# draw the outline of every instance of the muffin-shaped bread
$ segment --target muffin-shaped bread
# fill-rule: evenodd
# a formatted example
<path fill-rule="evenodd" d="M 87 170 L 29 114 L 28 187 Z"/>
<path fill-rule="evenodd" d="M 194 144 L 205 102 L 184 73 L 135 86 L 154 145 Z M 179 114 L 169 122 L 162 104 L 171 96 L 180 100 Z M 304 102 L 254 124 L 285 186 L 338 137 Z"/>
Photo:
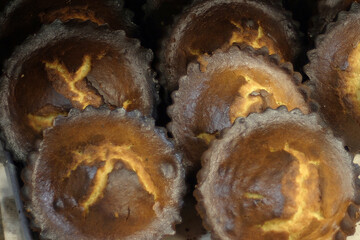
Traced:
<path fill-rule="evenodd" d="M 299 37 L 296 26 L 293 22 L 290 15 L 281 8 L 278 4 L 267 1 L 257 0 L 216 0 L 212 1 L 196 1 L 181 14 L 170 28 L 167 36 L 163 39 L 160 57 L 160 67 L 162 82 L 170 92 L 178 87 L 178 81 L 181 76 L 186 74 L 186 68 L 188 63 L 199 58 L 203 54 L 212 54 L 212 52 L 220 48 L 227 49 L 234 43 L 245 43 L 255 48 L 261 48 L 266 46 L 271 54 L 276 53 L 285 61 L 291 61 L 296 59 L 300 49 Z"/>
<path fill-rule="evenodd" d="M 172 121 L 168 126 L 169 131 L 173 134 L 176 143 L 185 154 L 184 164 L 191 169 L 198 169 L 200 165 L 200 157 L 207 148 L 210 141 L 215 138 L 223 128 L 231 126 L 235 119 L 239 117 L 244 117 L 253 112 L 261 112 L 268 108 L 276 108 L 284 104 L 290 109 L 299 108 L 305 113 L 310 113 L 310 108 L 305 87 L 301 85 L 301 75 L 292 71 L 292 65 L 288 63 L 280 64 L 277 55 L 269 56 L 266 51 L 258 50 L 243 46 L 233 46 L 227 51 L 217 51 L 211 57 L 203 55 L 201 63 L 190 63 L 187 74 L 180 79 L 179 90 L 172 94 L 174 104 L 168 108 L 168 113 Z"/>
<path fill-rule="evenodd" d="M 0 59 L 9 57 L 14 46 L 20 44 L 29 35 L 36 33 L 40 28 L 42 24 L 48 24 L 57 19 L 64 21 L 74 19 L 78 21 L 91 21 L 99 25 L 108 24 L 111 28 L 116 30 L 123 29 L 131 36 L 135 36 L 136 32 L 136 28 L 135 24 L 131 22 L 130 13 L 123 8 L 123 0 L 54 0 L 50 1 L 46 0 L 36 0 L 36 3 L 32 0 L 18 0 L 11 1 L 0 15 L 0 47 L 2 50 L 0 53 Z"/>
<path fill-rule="evenodd" d="M 360 89 L 359 81 L 360 67 L 359 61 L 360 53 L 360 4 L 354 3 L 350 11 L 340 13 L 337 22 L 330 24 L 325 34 L 318 37 L 316 43 L 316 48 L 308 53 L 310 63 L 305 67 L 305 71 L 313 85 L 312 97 L 319 103 L 319 111 L 328 124 L 332 127 L 336 135 L 344 138 L 346 144 L 352 152 L 358 152 L 360 149 Z"/>
<path fill-rule="evenodd" d="M 198 201 L 198 210 L 203 218 L 205 226 L 212 234 L 213 239 L 262 240 L 268 239 L 285 240 L 315 240 L 344 239 L 355 232 L 355 224 L 359 215 L 359 210 L 357 206 L 359 202 L 359 187 L 355 187 L 355 181 L 358 177 L 359 171 L 355 169 L 350 156 L 346 151 L 341 143 L 320 121 L 316 114 L 304 115 L 297 109 L 289 113 L 284 106 L 276 110 L 269 109 L 262 114 L 252 114 L 247 118 L 238 119 L 232 127 L 223 132 L 220 140 L 214 140 L 209 150 L 205 152 L 202 158 L 202 168 L 198 175 L 198 186 L 195 191 L 195 195 Z"/>
<path fill-rule="evenodd" d="M 165 130 L 156 127 L 153 119 L 142 117 L 138 111 L 128 113 L 123 109 L 118 109 L 111 111 L 105 108 L 95 109 L 89 106 L 83 113 L 78 110 L 71 110 L 68 117 L 59 117 L 52 128 L 45 130 L 43 140 L 39 145 L 38 151 L 30 154 L 28 165 L 21 174 L 26 185 L 23 190 L 26 209 L 32 217 L 34 228 L 40 232 L 40 237 L 46 239 L 159 239 L 164 235 L 174 234 L 174 224 L 180 222 L 180 208 L 184 191 L 184 173 L 181 163 L 181 157 L 174 149 L 174 145 L 167 139 Z"/>
<path fill-rule="evenodd" d="M 145 115 L 152 115 L 155 111 L 155 105 L 157 98 L 153 76 L 150 66 L 152 58 L 152 52 L 141 47 L 138 40 L 126 38 L 124 31 L 112 31 L 103 26 L 99 27 L 90 22 L 79 23 L 69 22 L 65 24 L 58 21 L 46 26 L 39 33 L 29 39 L 15 51 L 11 58 L 7 61 L 4 74 L 1 79 L 1 90 L 0 123 L 5 135 L 8 146 L 18 159 L 25 160 L 26 154 L 32 147 L 35 139 L 40 136 L 43 129 L 51 125 L 54 118 L 58 115 L 66 115 L 69 109 L 73 107 L 83 109 L 88 105 L 98 107 L 104 104 L 113 107 L 123 107 L 129 111 L 137 109 Z"/>

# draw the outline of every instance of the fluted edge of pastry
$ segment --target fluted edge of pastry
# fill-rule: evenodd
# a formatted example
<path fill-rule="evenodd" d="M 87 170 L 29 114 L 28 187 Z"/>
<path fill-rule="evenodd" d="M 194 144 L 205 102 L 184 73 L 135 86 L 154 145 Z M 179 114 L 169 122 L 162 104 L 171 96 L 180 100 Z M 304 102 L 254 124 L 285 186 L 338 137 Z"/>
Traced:
<path fill-rule="evenodd" d="M 183 204 L 183 198 L 186 192 L 186 187 L 184 182 L 185 174 L 182 164 L 182 156 L 181 152 L 177 151 L 172 140 L 167 137 L 167 132 L 165 128 L 155 126 L 155 119 L 147 117 L 137 110 L 129 112 L 122 108 L 111 110 L 106 107 L 95 108 L 92 106 L 88 106 L 82 111 L 74 108 L 70 110 L 68 116 L 60 116 L 56 118 L 53 126 L 44 130 L 44 139 L 52 129 L 65 123 L 71 123 L 84 117 L 91 118 L 92 116 L 109 117 L 121 120 L 130 120 L 139 124 L 141 130 L 148 131 L 152 131 L 166 144 L 167 150 L 173 152 L 176 175 L 176 179 L 173 180 L 174 184 L 171 190 L 171 200 L 168 207 L 162 207 L 162 215 L 156 218 L 148 229 L 138 232 L 123 239 L 129 240 L 143 238 L 151 236 L 155 239 L 160 239 L 165 235 L 175 235 L 175 225 L 181 223 L 180 211 Z M 36 143 L 36 150 L 29 153 L 27 162 L 21 173 L 21 178 L 24 184 L 21 190 L 21 197 L 24 203 L 25 212 L 30 221 L 29 224 L 32 230 L 39 233 L 40 239 L 49 239 L 56 234 L 59 236 L 56 229 L 52 229 L 47 226 L 47 222 L 43 219 L 35 216 L 32 212 L 36 203 L 32 201 L 33 183 L 34 179 L 33 174 L 35 170 L 35 165 L 39 160 L 41 152 L 44 150 L 44 140 L 40 139 Z M 93 239 L 92 236 L 85 235 L 79 237 L 86 239 Z M 160 219 L 165 216 L 168 219 Z"/>
<path fill-rule="evenodd" d="M 178 88 L 180 76 L 176 79 L 169 76 L 173 73 L 168 73 L 167 52 L 175 50 L 171 48 L 173 40 L 171 39 L 173 32 L 177 30 L 176 28 L 179 23 L 183 21 L 187 24 L 192 20 L 194 12 L 200 12 L 217 5 L 217 4 L 228 3 L 236 3 L 247 2 L 243 0 L 219 0 L 213 1 L 195 0 L 192 4 L 185 6 L 182 12 L 174 17 L 171 25 L 166 26 L 165 33 L 162 39 L 159 40 L 159 50 L 156 52 L 159 57 L 159 63 L 155 66 L 159 73 L 159 82 L 166 90 L 169 94 Z M 300 23 L 294 20 L 292 12 L 284 9 L 280 1 L 275 1 L 267 3 L 267 10 L 272 12 L 277 15 L 282 15 L 288 21 L 278 21 L 283 24 L 285 29 L 289 29 L 289 26 L 295 30 L 288 34 L 289 41 L 291 41 L 290 45 L 293 45 L 293 52 L 294 60 L 298 57 L 301 52 L 302 48 L 300 45 L 301 40 L 304 35 L 300 30 Z M 265 4 L 257 0 L 253 0 L 249 3 L 254 2 L 260 4 Z M 184 26 L 184 23 L 180 24 Z"/>
<path fill-rule="evenodd" d="M 26 161 L 26 153 L 31 150 L 31 143 L 20 144 L 20 140 L 15 140 L 13 122 L 10 119 L 11 110 L 7 100 L 9 96 L 9 89 L 12 81 L 17 81 L 17 78 L 20 78 L 22 66 L 27 60 L 31 58 L 33 53 L 39 51 L 47 46 L 63 40 L 75 37 L 89 39 L 95 41 L 102 41 L 114 46 L 124 47 L 132 49 L 130 54 L 135 54 L 139 57 L 135 60 L 145 66 L 143 79 L 137 79 L 137 81 L 142 81 L 147 84 L 140 87 L 142 92 L 149 91 L 151 94 L 152 108 L 151 106 L 146 114 L 157 118 L 157 112 L 156 108 L 160 101 L 159 94 L 159 87 L 158 82 L 155 78 L 155 71 L 150 67 L 153 60 L 153 54 L 152 50 L 142 47 L 140 41 L 137 39 L 127 37 L 125 31 L 121 30 L 112 30 L 106 25 L 98 25 L 89 21 L 79 22 L 69 21 L 65 23 L 57 20 L 48 25 L 44 25 L 36 35 L 29 36 L 23 44 L 17 47 L 10 58 L 4 63 L 4 72 L 0 79 L 0 101 L 2 104 L 0 108 L 0 126 L 5 136 L 6 148 L 15 154 L 15 160 L 22 161 Z"/>
<path fill-rule="evenodd" d="M 243 44 L 235 44 L 225 51 L 218 49 L 210 56 L 203 55 L 202 58 L 204 62 L 217 56 L 226 54 L 233 55 L 241 54 L 249 56 L 251 58 L 260 57 L 259 61 L 266 63 L 283 72 L 289 76 L 303 98 L 309 112 L 316 112 L 318 108 L 318 104 L 310 98 L 310 87 L 306 84 L 302 84 L 302 75 L 298 72 L 294 71 L 293 66 L 290 62 L 281 62 L 279 56 L 275 54 L 271 55 L 266 47 L 259 49 L 255 49 L 250 46 Z M 187 86 L 191 85 L 189 81 L 189 75 L 202 74 L 206 74 L 209 70 L 201 71 L 201 63 L 196 61 L 190 63 L 187 68 L 187 74 L 179 79 L 179 89 L 171 93 L 171 98 L 173 103 L 167 109 L 167 113 L 171 120 L 167 125 L 167 128 L 172 134 L 177 127 L 174 118 L 178 118 L 178 113 L 181 109 L 176 106 L 183 104 L 179 100 L 182 95 L 186 94 L 186 89 L 180 86 Z M 191 169 L 195 167 L 193 162 L 189 160 L 184 155 L 184 164 L 186 169 Z M 174 139 L 177 144 L 178 143 L 175 135 Z"/>
<path fill-rule="evenodd" d="M 342 139 L 334 137 L 331 128 L 330 130 L 317 113 L 311 113 L 307 115 L 303 114 L 298 108 L 290 111 L 285 106 L 281 106 L 276 109 L 268 109 L 262 113 L 253 113 L 245 118 L 237 118 L 233 126 L 222 130 L 219 138 L 212 141 L 207 151 L 203 154 L 201 159 L 202 169 L 197 174 L 198 185 L 194 191 L 193 194 L 197 200 L 196 208 L 203 221 L 203 225 L 211 234 L 211 239 L 224 239 L 223 236 L 220 236 L 215 232 L 213 230 L 215 226 L 211 222 L 207 215 L 206 208 L 204 205 L 204 196 L 198 188 L 202 180 L 206 179 L 207 173 L 211 167 L 209 159 L 212 157 L 212 149 L 216 148 L 217 144 L 231 135 L 230 130 L 235 126 L 243 132 L 256 127 L 258 120 L 263 118 L 268 120 L 270 116 L 272 121 L 285 115 L 289 118 L 292 116 L 299 119 L 306 118 L 306 125 L 311 128 L 316 129 L 321 129 L 327 139 L 339 148 L 343 148 L 344 144 Z M 356 224 L 360 219 L 360 166 L 354 163 L 351 154 L 346 152 L 347 156 L 352 160 L 348 163 L 352 168 L 352 179 L 354 187 L 354 193 L 352 201 L 348 207 L 341 222 L 340 222 L 338 231 L 334 234 L 334 240 L 344 240 L 346 237 L 354 234 L 356 229 Z"/>

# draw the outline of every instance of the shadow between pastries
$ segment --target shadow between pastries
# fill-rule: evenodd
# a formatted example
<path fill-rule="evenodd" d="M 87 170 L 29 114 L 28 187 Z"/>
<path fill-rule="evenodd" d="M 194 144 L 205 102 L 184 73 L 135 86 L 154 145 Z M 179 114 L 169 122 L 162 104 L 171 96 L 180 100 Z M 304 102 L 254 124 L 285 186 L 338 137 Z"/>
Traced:
<path fill-rule="evenodd" d="M 202 158 L 202 168 L 198 174 L 198 186 L 194 193 L 198 201 L 197 209 L 202 217 L 206 228 L 211 232 L 213 239 L 263 240 L 267 239 L 280 240 L 337 240 L 344 239 L 355 232 L 355 224 L 359 219 L 359 186 L 358 182 L 359 166 L 353 164 L 351 156 L 343 147 L 342 142 L 335 138 L 329 128 L 320 121 L 320 117 L 316 114 L 304 115 L 298 109 L 288 112 L 286 107 L 282 106 L 276 110 L 269 109 L 260 114 L 252 114 L 245 118 L 238 118 L 233 126 L 223 131 L 220 139 L 212 142 L 210 148 L 204 154 Z"/>
<path fill-rule="evenodd" d="M 151 51 L 141 47 L 139 40 L 127 38 L 123 30 L 113 31 L 104 26 L 99 27 L 91 22 L 78 23 L 74 22 L 63 23 L 57 21 L 49 25 L 44 26 L 38 34 L 27 39 L 25 43 L 17 48 L 10 59 L 6 62 L 4 74 L 1 79 L 0 98 L 1 103 L 0 110 L 0 124 L 5 136 L 7 146 L 15 155 L 17 159 L 25 160 L 28 152 L 32 148 L 35 139 L 41 137 L 42 130 L 52 125 L 53 119 L 59 115 L 66 115 L 70 108 L 84 109 L 88 105 L 98 107 L 104 104 L 110 107 L 123 107 L 130 111 L 136 109 L 148 116 L 155 114 L 158 97 L 152 71 L 150 66 L 153 56 Z"/>
<path fill-rule="evenodd" d="M 203 152 L 207 149 L 210 142 L 217 137 L 222 129 L 230 126 L 239 117 L 244 117 L 253 112 L 263 112 L 267 107 L 276 108 L 281 105 L 285 105 L 290 109 L 299 108 L 305 113 L 309 113 L 311 109 L 310 100 L 307 96 L 307 87 L 301 85 L 301 75 L 293 71 L 291 63 L 280 63 L 278 55 L 269 56 L 266 49 L 255 50 L 248 46 L 233 46 L 227 51 L 218 50 L 211 56 L 201 56 L 201 63 L 192 63 L 188 66 L 187 75 L 180 78 L 179 90 L 172 93 L 173 105 L 168 107 L 168 114 L 172 120 L 167 127 L 174 137 L 176 144 L 184 153 L 184 165 L 189 170 L 198 170 L 200 166 L 200 159 Z"/>
<path fill-rule="evenodd" d="M 286 11 L 277 3 L 268 1 L 254 0 L 215 0 L 213 1 L 195 1 L 178 16 L 176 18 L 173 25 L 169 26 L 167 35 L 163 39 L 159 55 L 160 57 L 159 70 L 161 73 L 161 83 L 165 85 L 166 89 L 170 92 L 178 88 L 178 82 L 180 77 L 186 74 L 186 68 L 188 64 L 204 54 L 211 54 L 216 50 L 221 48 L 225 51 L 235 43 L 244 43 L 256 48 L 261 48 L 265 46 L 269 49 L 270 54 L 276 53 L 285 61 L 295 61 L 301 49 L 301 38 L 299 34 L 297 25 L 293 21 L 290 13 Z"/>
<path fill-rule="evenodd" d="M 167 139 L 165 129 L 157 128 L 153 119 L 144 117 L 137 111 L 127 112 L 123 109 L 110 110 L 106 108 L 96 109 L 88 106 L 83 112 L 75 109 L 71 110 L 68 117 L 57 117 L 53 127 L 44 130 L 44 137 L 37 150 L 29 155 L 28 166 L 22 171 L 22 177 L 25 184 L 22 192 L 26 208 L 31 217 L 33 228 L 40 232 L 40 237 L 46 239 L 160 239 L 163 235 L 175 235 L 174 224 L 181 222 L 180 209 L 185 189 L 183 168 L 181 164 L 181 155 L 175 151 L 174 144 Z"/>
<path fill-rule="evenodd" d="M 320 104 L 319 111 L 321 115 L 333 130 L 335 135 L 343 138 L 350 151 L 355 153 L 360 150 L 360 89 L 359 81 L 360 71 L 360 65 L 358 59 L 360 55 L 360 4 L 354 3 L 350 11 L 346 12 L 340 12 L 337 21 L 329 24 L 326 33 L 319 36 L 316 40 L 316 48 L 308 52 L 309 64 L 305 66 L 305 73 L 309 76 L 312 87 L 311 97 Z"/>

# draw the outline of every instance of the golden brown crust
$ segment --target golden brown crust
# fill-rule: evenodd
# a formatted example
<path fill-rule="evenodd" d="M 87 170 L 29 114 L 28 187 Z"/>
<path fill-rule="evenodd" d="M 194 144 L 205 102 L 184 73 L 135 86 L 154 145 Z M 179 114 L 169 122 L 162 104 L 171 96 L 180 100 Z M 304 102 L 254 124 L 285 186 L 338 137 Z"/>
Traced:
<path fill-rule="evenodd" d="M 358 176 L 349 154 L 345 151 L 341 142 L 333 136 L 316 114 L 304 115 L 298 110 L 288 112 L 285 107 L 281 107 L 276 110 L 267 109 L 263 114 L 252 114 L 245 119 L 238 119 L 232 127 L 222 131 L 220 140 L 214 140 L 209 148 L 202 157 L 202 168 L 198 175 L 198 186 L 194 193 L 198 201 L 197 208 L 203 219 L 205 227 L 211 231 L 214 239 L 279 239 L 283 240 L 294 239 L 337 239 L 354 233 L 355 224 L 358 219 L 359 211 L 358 206 L 353 204 L 358 194 L 358 187 L 354 187 L 354 179 Z"/>
<path fill-rule="evenodd" d="M 169 27 L 168 35 L 163 39 L 160 52 L 160 60 L 159 69 L 161 73 L 161 80 L 169 92 L 177 89 L 179 78 L 186 73 L 186 67 L 188 63 L 196 59 L 197 56 L 205 53 L 210 54 L 217 49 L 222 48 L 226 49 L 231 46 L 233 42 L 251 44 L 255 48 L 260 48 L 266 46 L 287 61 L 295 60 L 300 50 L 300 37 L 298 33 L 296 25 L 291 19 L 291 15 L 275 3 L 253 0 L 254 1 L 232 0 L 218 0 L 214 1 L 196 1 L 182 12 L 174 22 L 173 26 Z"/>
<path fill-rule="evenodd" d="M 153 119 L 143 117 L 138 111 L 127 112 L 123 109 L 110 110 L 105 108 L 96 109 L 88 106 L 83 113 L 76 109 L 71 110 L 68 117 L 60 117 L 56 119 L 54 126 L 45 130 L 43 140 L 39 145 L 39 150 L 29 155 L 28 166 L 21 172 L 24 183 L 23 194 L 26 208 L 31 216 L 35 228 L 40 231 L 40 237 L 47 239 L 160 239 L 163 235 L 174 234 L 174 225 L 180 222 L 180 209 L 185 190 L 184 181 L 184 172 L 181 162 L 181 156 L 175 150 L 173 144 L 167 139 L 165 130 L 156 127 Z"/>
<path fill-rule="evenodd" d="M 36 137 L 40 137 L 42 129 L 38 130 L 31 127 L 28 120 L 30 116 L 33 116 L 46 105 L 51 105 L 66 112 L 72 107 L 82 109 L 89 105 L 98 107 L 104 104 L 113 107 L 124 107 L 129 111 L 137 109 L 145 115 L 155 115 L 155 106 L 158 100 L 154 77 L 150 64 L 153 56 L 151 51 L 141 47 L 139 40 L 127 38 L 124 31 L 112 31 L 106 26 L 98 26 L 90 22 L 79 23 L 73 22 L 63 23 L 57 21 L 44 27 L 38 34 L 30 38 L 14 52 L 11 58 L 7 61 L 4 74 L 1 79 L 1 126 L 4 131 L 8 146 L 19 160 L 25 160 L 26 154 L 31 148 Z M 48 118 L 41 121 L 50 122 L 49 127 L 52 122 Z"/>
<path fill-rule="evenodd" d="M 293 71 L 291 63 L 281 63 L 276 55 L 269 56 L 265 48 L 256 51 L 248 46 L 234 46 L 227 51 L 218 50 L 211 56 L 203 56 L 201 63 L 191 63 L 188 67 L 187 75 L 181 78 L 179 90 L 172 93 L 173 103 L 168 109 L 168 114 L 172 120 L 167 127 L 173 135 L 176 143 L 185 154 L 185 166 L 189 169 L 199 169 L 201 155 L 207 148 L 209 143 L 222 129 L 231 125 L 237 117 L 245 117 L 252 112 L 261 112 L 267 108 L 276 108 L 281 105 L 287 105 L 290 109 L 299 108 L 305 113 L 309 113 L 311 109 L 309 100 L 307 96 L 307 87 L 301 85 L 301 75 Z"/>
<path fill-rule="evenodd" d="M 350 11 L 339 13 L 337 22 L 330 23 L 324 35 L 319 35 L 316 41 L 316 49 L 309 51 L 308 55 L 310 63 L 304 67 L 306 73 L 309 77 L 312 90 L 311 97 L 319 103 L 319 111 L 325 120 L 333 130 L 336 136 L 344 138 L 346 144 L 352 153 L 360 150 L 360 129 L 359 125 L 360 121 L 359 109 L 360 103 L 358 96 L 357 74 L 359 73 L 359 66 L 357 62 L 360 47 L 359 22 L 360 4 L 354 3 Z"/>

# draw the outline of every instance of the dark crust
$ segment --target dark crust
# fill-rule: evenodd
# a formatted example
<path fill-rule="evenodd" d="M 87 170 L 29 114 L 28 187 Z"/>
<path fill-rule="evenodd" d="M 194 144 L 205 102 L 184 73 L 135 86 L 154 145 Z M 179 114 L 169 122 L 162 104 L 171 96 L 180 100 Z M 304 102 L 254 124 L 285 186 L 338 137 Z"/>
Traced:
<path fill-rule="evenodd" d="M 187 107 L 191 105 L 191 103 L 186 102 L 189 98 L 189 94 L 201 83 L 200 80 L 208 79 L 216 70 L 219 64 L 213 64 L 220 61 L 225 61 L 224 58 L 231 59 L 240 59 L 244 58 L 253 59 L 254 62 L 261 62 L 264 68 L 274 69 L 271 71 L 277 71 L 282 74 L 289 75 L 288 79 L 292 82 L 304 99 L 304 108 L 307 104 L 308 112 L 313 112 L 316 108 L 316 104 L 309 97 L 309 92 L 310 90 L 307 85 L 302 84 L 302 78 L 300 73 L 294 72 L 292 64 L 288 62 L 282 63 L 281 64 L 279 55 L 269 55 L 266 47 L 256 50 L 249 46 L 242 44 L 244 45 L 235 45 L 226 51 L 219 50 L 215 51 L 213 55 L 209 57 L 204 55 L 203 59 L 212 67 L 206 68 L 206 72 L 201 72 L 199 62 L 191 62 L 188 66 L 186 75 L 180 78 L 179 83 L 179 90 L 173 92 L 171 95 L 173 103 L 167 110 L 168 114 L 172 121 L 167 126 L 168 130 L 173 134 L 176 143 L 180 149 L 187 149 L 188 145 L 195 144 L 195 142 L 189 143 L 184 141 L 185 138 L 197 138 L 190 133 L 190 132 L 187 120 L 184 120 Z M 199 169 L 200 165 L 200 155 L 199 158 L 199 163 L 189 157 L 189 160 L 186 153 L 184 156 L 184 164 L 187 170 L 192 169 Z M 227 118 L 227 121 L 221 120 L 217 123 L 217 127 L 223 128 L 231 125 L 230 121 Z M 247 63 L 240 60 L 235 62 L 230 60 L 229 64 L 239 66 L 247 66 Z M 203 141 L 198 139 L 196 145 L 198 147 L 206 148 L 204 145 Z M 202 75 L 201 79 L 198 76 Z"/>
<path fill-rule="evenodd" d="M 318 1 L 317 2 L 317 7 L 316 11 L 317 13 L 312 19 L 313 25 L 311 29 L 310 30 L 311 35 L 312 33 L 312 37 L 314 37 L 322 33 L 323 33 L 326 28 L 327 24 L 328 24 L 334 20 L 340 11 L 348 10 L 351 5 L 356 0 L 320 0 Z M 331 6 L 328 5 L 333 5 Z"/>
<path fill-rule="evenodd" d="M 65 124 L 73 123 L 86 118 L 91 119 L 95 117 L 102 118 L 113 121 L 131 121 L 143 131 L 151 134 L 156 133 L 151 138 L 157 138 L 163 142 L 167 148 L 164 152 L 172 152 L 172 160 L 175 168 L 176 177 L 172 182 L 172 188 L 167 190 L 166 193 L 170 198 L 168 205 L 161 208 L 161 216 L 157 216 L 148 228 L 122 239 L 159 239 L 165 235 L 171 235 L 175 234 L 175 225 L 181 222 L 180 209 L 183 203 L 182 199 L 186 191 L 184 181 L 184 170 L 181 163 L 182 159 L 181 153 L 177 152 L 172 141 L 167 137 L 166 128 L 155 127 L 155 120 L 149 117 L 145 117 L 138 111 L 127 112 L 122 107 L 111 111 L 107 108 L 103 107 L 97 109 L 91 106 L 87 106 L 83 112 L 77 109 L 72 109 L 67 117 L 59 116 L 55 121 L 54 125 L 44 131 L 44 137 L 42 141 L 38 141 L 37 151 L 31 152 L 28 157 L 27 166 L 22 170 L 21 177 L 24 183 L 22 190 L 22 196 L 25 207 L 31 220 L 32 229 L 39 232 L 42 239 L 68 239 L 68 237 L 82 239 L 96 239 L 92 236 L 84 235 L 75 235 L 67 236 L 65 232 L 59 232 L 55 229 L 49 228 L 46 216 L 37 215 L 39 210 L 38 202 L 32 201 L 32 195 L 33 187 L 32 183 L 36 182 L 36 166 L 40 160 L 41 154 L 45 147 L 48 136 L 56 128 Z M 108 236 L 114 236 L 110 233 L 107 233 Z"/>
<path fill-rule="evenodd" d="M 40 0 L 35 3 L 29 0 L 15 0 L 10 2 L 0 14 L 0 46 L 5 49 L 0 55 L 0 61 L 1 61 L 8 57 L 15 46 L 20 44 L 25 40 L 27 36 L 36 33 L 40 28 L 43 23 L 40 15 L 45 12 L 46 13 L 68 7 L 75 7 L 73 8 L 83 7 L 95 13 L 95 17 L 102 19 L 113 29 L 118 30 L 123 29 L 129 37 L 139 37 L 139 31 L 137 26 L 132 21 L 133 13 L 127 9 L 124 9 L 124 0 L 93 0 L 87 1 L 81 0 L 65 1 L 67 0 L 53 1 Z"/>
<path fill-rule="evenodd" d="M 218 0 L 212 1 L 196 0 L 189 6 L 185 7 L 181 14 L 175 17 L 172 24 L 167 27 L 166 33 L 160 44 L 160 48 L 158 54 L 160 61 L 157 67 L 160 73 L 160 84 L 164 86 L 169 93 L 176 89 L 177 89 L 180 76 L 176 76 L 176 68 L 179 66 L 170 66 L 169 59 L 176 57 L 176 53 L 179 36 L 182 36 L 191 22 L 196 16 L 200 16 L 210 8 L 227 3 L 232 3 L 249 4 L 250 8 L 257 9 L 267 14 L 267 16 L 273 18 L 275 22 L 280 25 L 276 28 L 284 29 L 286 36 L 285 36 L 292 52 L 290 60 L 296 60 L 301 51 L 301 40 L 302 36 L 299 30 L 299 23 L 294 21 L 292 18 L 292 13 L 282 8 L 280 2 L 276 1 L 271 2 L 256 0 L 249 1 L 241 0 Z"/>
<path fill-rule="evenodd" d="M 31 150 L 33 143 L 25 142 L 24 139 L 19 139 L 22 133 L 18 133 L 16 127 L 10 117 L 11 111 L 8 100 L 9 94 L 9 88 L 13 81 L 17 81 L 20 77 L 22 69 L 22 65 L 38 51 L 48 46 L 52 46 L 60 41 L 73 38 L 83 39 L 116 47 L 117 51 L 131 62 L 132 71 L 136 71 L 134 80 L 141 92 L 143 102 L 147 102 L 144 106 L 144 114 L 156 117 L 156 106 L 159 102 L 159 98 L 157 90 L 157 82 L 154 78 L 155 75 L 150 65 L 153 58 L 152 51 L 141 47 L 139 40 L 126 37 L 123 30 L 112 31 L 106 25 L 100 26 L 90 22 L 81 22 L 83 23 L 71 22 L 63 23 L 57 20 L 51 24 L 43 26 L 37 34 L 28 38 L 24 43 L 15 50 L 11 58 L 9 58 L 5 64 L 4 74 L 1 78 L 0 100 L 2 104 L 0 108 L 0 124 L 5 134 L 5 138 L 7 143 L 7 149 L 11 150 L 15 155 L 16 159 L 26 161 L 26 154 Z"/>
<path fill-rule="evenodd" d="M 319 112 L 324 119 L 334 131 L 335 136 L 343 138 L 347 146 L 352 153 L 357 153 L 360 149 L 360 135 L 359 118 L 344 101 L 338 92 L 342 85 L 335 70 L 336 67 L 342 68 L 344 66 L 339 66 L 342 61 L 347 61 L 347 57 L 356 40 L 360 41 L 360 39 L 354 35 L 349 40 L 351 32 L 344 32 L 351 24 L 355 24 L 359 20 L 360 8 L 360 3 L 353 3 L 350 10 L 340 12 L 336 22 L 329 23 L 325 33 L 318 36 L 315 41 L 315 48 L 307 53 L 310 63 L 304 66 L 304 70 L 310 80 L 309 85 L 311 89 L 311 98 L 318 102 L 320 107 Z M 342 55 L 336 53 L 341 50 Z M 352 30 L 358 29 L 355 25 Z"/>
<path fill-rule="evenodd" d="M 194 195 L 198 202 L 196 206 L 197 210 L 202 218 L 204 227 L 212 233 L 212 239 L 228 239 L 218 233 L 216 228 L 221 226 L 215 226 L 208 217 L 204 201 L 206 198 L 200 190 L 203 182 L 207 179 L 209 171 L 211 167 L 211 160 L 217 154 L 217 149 L 222 147 L 223 143 L 230 143 L 228 139 L 234 139 L 238 136 L 247 136 L 251 131 L 271 125 L 276 122 L 278 124 L 289 122 L 297 123 L 300 128 L 314 129 L 323 133 L 325 138 L 332 147 L 328 149 L 334 150 L 334 154 L 338 154 L 343 163 L 351 169 L 348 175 L 353 181 L 359 182 L 358 178 L 360 171 L 359 166 L 352 163 L 350 154 L 345 151 L 341 139 L 335 138 L 332 132 L 321 119 L 318 114 L 314 113 L 305 116 L 298 108 L 289 112 L 285 106 L 281 106 L 277 109 L 268 109 L 262 113 L 255 113 L 251 114 L 246 118 L 238 118 L 232 127 L 227 128 L 221 131 L 220 138 L 212 141 L 208 150 L 201 157 L 202 169 L 197 173 L 198 185 L 194 192 Z M 346 213 L 344 213 L 344 217 L 340 224 L 340 229 L 333 238 L 336 239 L 341 236 L 348 236 L 354 234 L 356 222 L 359 221 L 359 206 L 358 204 L 360 184 L 353 185 L 353 197 L 352 202 L 349 206 Z"/>

